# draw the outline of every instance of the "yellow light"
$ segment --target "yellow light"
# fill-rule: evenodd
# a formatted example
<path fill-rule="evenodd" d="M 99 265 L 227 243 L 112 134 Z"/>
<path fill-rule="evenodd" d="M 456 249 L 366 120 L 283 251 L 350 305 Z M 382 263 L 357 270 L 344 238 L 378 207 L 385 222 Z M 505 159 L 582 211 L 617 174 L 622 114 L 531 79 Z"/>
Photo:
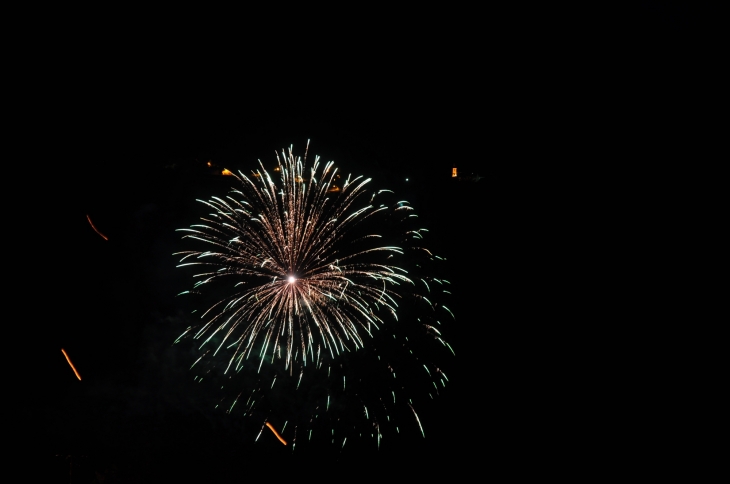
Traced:
<path fill-rule="evenodd" d="M 458 168 L 454 167 L 452 169 L 452 177 L 457 177 L 457 169 Z"/>
<path fill-rule="evenodd" d="M 265 422 L 267 423 L 265 424 L 274 434 L 277 438 L 283 445 L 287 445 L 287 443 L 281 436 L 274 428 L 269 422 Z"/>
<path fill-rule="evenodd" d="M 87 219 L 89 222 L 94 231 L 98 234 L 103 238 L 108 241 L 109 239 L 96 228 L 87 213 Z"/>
<path fill-rule="evenodd" d="M 79 381 L 81 379 L 80 375 L 75 367 L 71 361 L 68 355 L 64 349 L 62 348 L 61 350 L 67 361 L 74 372 Z"/>

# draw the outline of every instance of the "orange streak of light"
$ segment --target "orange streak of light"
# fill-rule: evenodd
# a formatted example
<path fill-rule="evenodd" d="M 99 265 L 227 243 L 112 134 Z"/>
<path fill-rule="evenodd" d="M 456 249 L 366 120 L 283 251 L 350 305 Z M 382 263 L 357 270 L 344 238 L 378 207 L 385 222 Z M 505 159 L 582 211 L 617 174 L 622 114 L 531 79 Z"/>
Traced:
<path fill-rule="evenodd" d="M 89 216 L 87 214 L 87 219 L 89 222 L 91 226 L 97 234 L 98 234 L 103 238 L 108 241 L 108 238 L 100 232 L 97 229 L 94 225 Z"/>
<path fill-rule="evenodd" d="M 269 422 L 266 422 L 266 425 L 274 434 L 283 445 L 287 445 L 287 443 L 273 427 Z"/>
<path fill-rule="evenodd" d="M 81 378 L 77 370 L 71 361 L 65 350 L 62 348 L 61 350 L 65 357 L 67 361 L 73 370 L 78 380 L 81 380 Z"/>

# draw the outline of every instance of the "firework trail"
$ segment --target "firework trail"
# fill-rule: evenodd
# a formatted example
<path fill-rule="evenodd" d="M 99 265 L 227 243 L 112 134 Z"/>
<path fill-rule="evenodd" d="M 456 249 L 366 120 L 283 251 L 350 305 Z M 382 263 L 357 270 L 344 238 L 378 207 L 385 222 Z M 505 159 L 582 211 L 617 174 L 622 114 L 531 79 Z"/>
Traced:
<path fill-rule="evenodd" d="M 79 373 L 71 361 L 66 351 L 62 348 L 61 350 L 67 361 L 70 366 L 74 372 L 74 373 L 78 379 L 78 380 L 82 380 Z"/>
<path fill-rule="evenodd" d="M 88 214 L 86 216 L 89 223 L 94 231 L 103 238 L 103 239 L 108 241 L 109 239 L 97 229 L 91 220 Z"/>
<path fill-rule="evenodd" d="M 192 340 L 203 354 L 192 365 L 201 381 L 208 376 L 221 388 L 236 384 L 243 388 L 228 409 L 229 414 L 240 400 L 244 415 L 261 417 L 265 412 L 275 412 L 293 421 L 292 436 L 300 427 L 311 441 L 313 430 L 326 426 L 332 442 L 344 446 L 348 432 L 382 439 L 382 423 L 396 420 L 396 393 L 422 431 L 412 400 L 411 383 L 426 379 L 428 391 L 420 392 L 431 398 L 445 385 L 445 375 L 435 364 L 420 360 L 413 350 L 434 344 L 453 354 L 438 328 L 444 319 L 454 318 L 449 309 L 434 300 L 447 292 L 448 281 L 428 275 L 424 267 L 439 259 L 420 245 L 426 230 L 412 227 L 416 215 L 408 202 L 395 199 L 389 190 L 367 191 L 370 179 L 340 175 L 333 162 L 307 164 L 308 145 L 303 158 L 282 151 L 272 177 L 261 162 L 252 175 L 232 174 L 240 185 L 227 196 L 200 201 L 210 212 L 200 223 L 180 231 L 206 248 L 176 253 L 182 256 L 178 267 L 193 266 L 203 269 L 193 276 L 198 280 L 187 294 L 220 295 L 201 316 L 202 324 L 189 327 L 176 342 Z M 404 381 L 396 381 L 396 369 L 403 368 Z"/>
<path fill-rule="evenodd" d="M 283 445 L 287 445 L 287 443 L 276 430 L 269 422 L 266 422 L 266 426 L 272 431 L 277 438 Z"/>

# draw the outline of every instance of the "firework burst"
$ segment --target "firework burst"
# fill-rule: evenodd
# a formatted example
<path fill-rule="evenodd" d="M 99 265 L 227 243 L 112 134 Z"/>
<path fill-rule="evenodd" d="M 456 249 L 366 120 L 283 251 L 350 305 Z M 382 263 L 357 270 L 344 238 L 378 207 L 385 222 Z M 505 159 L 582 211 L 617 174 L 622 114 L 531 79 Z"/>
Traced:
<path fill-rule="evenodd" d="M 296 446 L 297 432 L 308 432 L 308 441 L 318 419 L 331 428 L 332 442 L 346 444 L 346 435 L 356 432 L 382 439 L 382 421 L 396 421 L 394 409 L 399 399 L 423 433 L 413 402 L 415 385 L 432 398 L 448 380 L 438 365 L 419 360 L 413 349 L 433 343 L 453 353 L 438 329 L 443 318 L 453 318 L 450 310 L 433 299 L 448 293 L 448 281 L 427 275 L 425 267 L 440 259 L 421 246 L 425 229 L 414 228 L 415 214 L 409 203 L 394 198 L 390 190 L 368 191 L 369 179 L 340 175 L 333 162 L 307 164 L 308 145 L 303 158 L 295 156 L 291 148 L 278 155 L 273 177 L 259 160 L 259 169 L 248 175 L 234 175 L 240 184 L 227 197 L 200 201 L 212 212 L 186 230 L 183 238 L 203 243 L 206 249 L 181 252 L 180 266 L 201 266 L 193 289 L 182 293 L 219 295 L 201 316 L 202 323 L 188 328 L 178 340 L 193 339 L 202 355 L 194 362 L 207 366 L 200 373 L 208 376 L 217 367 L 217 384 L 232 386 L 234 376 L 242 388 L 227 411 L 245 398 L 243 415 L 262 417 L 261 429 L 270 418 L 279 418 L 282 435 L 291 419 L 291 441 Z M 404 368 L 405 381 L 396 383 L 396 368 Z"/>

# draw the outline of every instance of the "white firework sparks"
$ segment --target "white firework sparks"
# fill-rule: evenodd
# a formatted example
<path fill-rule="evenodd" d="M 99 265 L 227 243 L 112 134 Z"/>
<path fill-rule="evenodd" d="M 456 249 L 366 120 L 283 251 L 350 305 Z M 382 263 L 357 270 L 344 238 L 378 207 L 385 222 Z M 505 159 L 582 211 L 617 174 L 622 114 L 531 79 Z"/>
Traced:
<path fill-rule="evenodd" d="M 281 358 L 287 368 L 299 357 L 303 364 L 315 362 L 317 350 L 320 346 L 332 356 L 347 349 L 355 349 L 364 345 L 363 336 L 378 327 L 384 309 L 395 317 L 397 304 L 393 286 L 413 283 L 402 268 L 373 260 L 387 261 L 389 255 L 404 253 L 401 247 L 378 245 L 381 235 L 375 233 L 360 235 L 356 241 L 346 240 L 353 228 L 377 214 L 390 211 L 392 207 L 376 204 L 378 192 L 368 198 L 365 188 L 371 179 L 347 178 L 340 188 L 335 183 L 339 175 L 331 161 L 322 166 L 317 158 L 311 168 L 307 168 L 306 160 L 295 156 L 290 148 L 288 154 L 277 155 L 280 184 L 262 167 L 249 177 L 239 172 L 240 190 L 235 190 L 227 197 L 201 201 L 214 211 L 203 222 L 180 231 L 188 233 L 183 237 L 200 240 L 212 246 L 209 250 L 181 252 L 181 265 L 203 265 L 208 271 L 198 274 L 196 288 L 223 278 L 233 282 L 236 290 L 210 308 L 203 316 L 210 319 L 193 335 L 208 344 L 219 334 L 216 352 L 223 347 L 236 347 L 229 365 L 239 364 L 256 349 L 262 361 L 269 355 L 273 360 Z M 401 201 L 394 211 L 406 211 L 412 208 Z"/>

